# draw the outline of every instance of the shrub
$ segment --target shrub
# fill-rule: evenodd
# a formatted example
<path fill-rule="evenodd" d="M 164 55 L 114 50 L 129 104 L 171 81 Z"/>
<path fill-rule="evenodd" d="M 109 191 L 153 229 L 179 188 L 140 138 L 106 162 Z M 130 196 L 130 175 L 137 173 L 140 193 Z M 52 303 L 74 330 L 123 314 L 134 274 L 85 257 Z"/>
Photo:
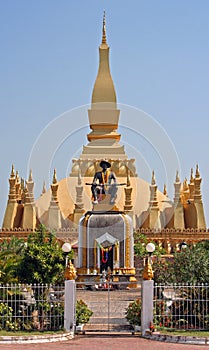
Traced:
<path fill-rule="evenodd" d="M 77 300 L 76 305 L 76 326 L 82 324 L 88 323 L 90 319 L 90 318 L 93 314 L 93 311 L 89 309 L 86 303 L 82 300 Z"/>
<path fill-rule="evenodd" d="M 141 324 L 141 301 L 140 299 L 136 299 L 136 300 L 130 303 L 126 310 L 125 317 L 130 324 L 131 325 L 136 325 L 140 326 Z"/>

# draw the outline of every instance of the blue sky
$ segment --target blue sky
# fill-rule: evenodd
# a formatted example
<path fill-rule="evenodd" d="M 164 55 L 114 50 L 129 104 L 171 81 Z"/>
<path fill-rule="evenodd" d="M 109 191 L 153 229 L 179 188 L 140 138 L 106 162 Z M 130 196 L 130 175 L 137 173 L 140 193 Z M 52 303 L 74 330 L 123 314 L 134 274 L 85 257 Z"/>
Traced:
<path fill-rule="evenodd" d="M 0 0 L 0 119 L 1 123 L 0 154 L 0 222 L 4 211 L 8 193 L 8 180 L 12 162 L 24 178 L 28 177 L 28 160 L 35 141 L 45 127 L 55 118 L 66 111 L 89 103 L 98 66 L 98 49 L 101 39 L 102 11 L 106 9 L 108 43 L 111 49 L 110 55 L 111 69 L 119 103 L 132 106 L 144 111 L 153 117 L 166 131 L 174 145 L 180 161 L 181 169 L 181 179 L 190 177 L 190 169 L 198 162 L 203 180 L 202 187 L 207 226 L 209 222 L 209 165 L 208 158 L 209 138 L 208 134 L 209 126 L 209 2 L 205 0 L 196 1 L 192 0 L 151 0 L 111 1 L 35 0 Z M 65 147 L 59 161 L 52 163 L 56 166 L 59 180 L 66 176 L 66 161 L 71 162 L 72 141 L 79 138 L 79 144 L 86 144 L 85 133 L 89 131 L 84 127 L 80 134 L 71 139 L 71 145 Z M 41 167 L 33 170 L 36 184 L 36 196 L 40 193 L 42 181 Z M 163 181 L 160 172 L 156 168 L 156 179 L 162 191 Z M 169 196 L 173 198 L 172 188 L 175 177 L 175 172 L 169 183 Z M 143 172 L 138 168 L 139 175 Z"/>

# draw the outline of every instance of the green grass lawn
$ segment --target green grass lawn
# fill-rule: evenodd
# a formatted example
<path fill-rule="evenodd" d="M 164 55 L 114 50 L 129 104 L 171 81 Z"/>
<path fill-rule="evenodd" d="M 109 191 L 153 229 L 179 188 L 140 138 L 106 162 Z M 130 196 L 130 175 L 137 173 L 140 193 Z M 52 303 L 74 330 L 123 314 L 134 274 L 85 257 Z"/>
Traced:
<path fill-rule="evenodd" d="M 0 333 L 0 337 L 3 336 L 22 336 L 39 335 L 45 335 L 58 334 L 67 333 L 67 332 L 63 330 L 53 331 L 11 331 L 1 330 Z"/>
<path fill-rule="evenodd" d="M 165 329 L 159 329 L 161 330 L 156 330 L 158 331 L 162 334 L 173 335 L 190 336 L 201 337 L 209 337 L 209 331 L 199 331 L 195 330 L 193 331 L 185 330 L 181 330 Z"/>

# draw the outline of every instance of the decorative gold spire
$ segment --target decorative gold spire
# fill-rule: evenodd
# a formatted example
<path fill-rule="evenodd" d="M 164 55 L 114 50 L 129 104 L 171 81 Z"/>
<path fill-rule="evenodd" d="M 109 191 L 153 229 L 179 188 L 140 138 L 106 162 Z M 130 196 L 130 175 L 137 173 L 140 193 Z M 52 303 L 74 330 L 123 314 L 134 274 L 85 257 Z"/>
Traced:
<path fill-rule="evenodd" d="M 84 206 L 83 201 L 83 189 L 81 175 L 81 170 L 79 166 L 78 175 L 78 180 L 76 188 L 76 201 L 75 208 L 77 211 L 81 209 L 83 209 Z"/>
<path fill-rule="evenodd" d="M 150 207 L 154 207 L 158 208 L 157 193 L 157 187 L 155 178 L 154 169 L 152 172 L 152 176 L 150 188 Z"/>
<path fill-rule="evenodd" d="M 43 182 L 42 195 L 46 193 L 46 186 L 45 181 Z"/>
<path fill-rule="evenodd" d="M 54 169 L 53 178 L 53 180 L 51 186 L 51 190 L 52 194 L 51 199 L 51 206 L 56 205 L 57 205 L 58 201 L 57 193 L 58 191 L 58 187 L 59 185 L 57 181 L 56 169 Z"/>
<path fill-rule="evenodd" d="M 132 200 L 132 192 L 133 188 L 131 187 L 130 176 L 130 171 L 126 163 L 127 178 L 126 187 L 124 188 L 125 194 L 125 200 L 124 211 L 130 215 L 132 215 L 133 214 L 132 209 L 133 209 Z"/>
<path fill-rule="evenodd" d="M 188 189 L 188 183 L 187 178 L 185 178 L 183 184 L 183 191 L 187 191 Z"/>
<path fill-rule="evenodd" d="M 198 164 L 196 166 L 196 172 L 195 177 L 198 178 L 200 177 L 200 174 Z"/>
<path fill-rule="evenodd" d="M 19 183 L 20 181 L 20 179 L 18 169 L 16 172 L 16 182 Z"/>
<path fill-rule="evenodd" d="M 53 178 L 53 184 L 56 184 L 57 182 L 57 178 L 56 169 L 54 169 Z"/>
<path fill-rule="evenodd" d="M 178 183 L 180 182 L 179 173 L 177 169 L 176 173 L 176 177 L 175 182 Z"/>
<path fill-rule="evenodd" d="M 27 191 L 26 186 L 25 180 L 22 178 L 21 179 L 21 199 L 22 203 L 25 203 L 26 196 L 25 195 Z"/>
<path fill-rule="evenodd" d="M 21 184 L 19 174 L 17 170 L 16 173 L 16 185 L 15 183 L 16 189 L 16 197 L 17 201 L 20 201 L 21 199 Z"/>
<path fill-rule="evenodd" d="M 198 164 L 196 166 L 196 172 L 194 180 L 194 203 L 196 211 L 197 219 L 197 228 L 200 229 L 206 229 L 206 225 L 204 211 L 202 200 L 201 187 L 201 183 L 202 179 L 200 175 Z"/>
<path fill-rule="evenodd" d="M 26 181 L 27 192 L 26 190 L 25 195 L 25 200 L 27 203 L 31 203 L 31 205 L 34 201 L 34 194 L 33 192 L 34 188 L 34 184 L 32 176 L 32 170 L 30 169 L 28 180 L 29 181 Z"/>
<path fill-rule="evenodd" d="M 130 171 L 131 170 L 127 169 L 127 182 L 126 186 L 129 187 L 130 187 Z"/>
<path fill-rule="evenodd" d="M 30 168 L 30 171 L 28 181 L 31 182 L 33 181 L 32 174 L 32 170 Z"/>
<path fill-rule="evenodd" d="M 83 188 L 81 176 L 81 171 L 80 164 L 79 162 L 78 176 L 77 180 L 76 193 L 76 199 L 74 211 L 74 223 L 78 224 L 80 219 L 84 212 L 83 194 Z"/>
<path fill-rule="evenodd" d="M 24 191 L 25 187 L 25 182 L 23 178 L 21 178 L 21 190 Z"/>
<path fill-rule="evenodd" d="M 166 184 L 164 184 L 164 188 L 163 193 L 166 197 L 167 195 L 167 189 Z"/>
<path fill-rule="evenodd" d="M 51 186 L 51 199 L 48 211 L 48 227 L 51 229 L 59 229 L 61 226 L 61 220 L 62 218 L 59 205 L 58 196 L 58 190 L 59 184 L 57 181 L 56 169 L 54 169 L 53 178 Z"/>
<path fill-rule="evenodd" d="M 190 179 L 190 183 L 193 183 L 194 182 L 193 169 L 194 168 L 191 168 Z"/>
<path fill-rule="evenodd" d="M 102 44 L 107 44 L 106 39 L 106 15 L 104 10 L 103 18 L 103 22 L 102 37 Z"/>
<path fill-rule="evenodd" d="M 102 42 L 99 48 L 99 68 L 92 95 L 92 108 L 101 108 L 101 106 L 95 104 L 108 103 L 112 105 L 108 107 L 115 108 L 116 106 L 116 95 L 114 86 L 110 71 L 109 64 L 109 46 L 107 45 L 106 38 L 106 21 L 105 12 L 103 18 L 102 38 Z"/>
<path fill-rule="evenodd" d="M 16 182 L 16 178 L 15 174 L 14 165 L 12 164 L 11 174 L 10 175 L 9 182 L 10 186 L 9 195 L 9 201 L 15 202 L 16 200 L 16 190 L 15 186 Z"/>
<path fill-rule="evenodd" d="M 180 203 L 181 188 L 181 184 L 178 169 L 176 172 L 176 176 L 174 184 L 175 191 L 174 196 L 174 200 L 175 206 L 179 203 Z"/>
<path fill-rule="evenodd" d="M 81 177 L 81 170 L 79 166 L 78 175 L 78 184 L 77 182 L 78 186 L 81 186 L 82 182 Z"/>
<path fill-rule="evenodd" d="M 152 176 L 151 185 L 155 185 L 156 183 L 155 178 L 154 169 L 152 172 Z"/>
<path fill-rule="evenodd" d="M 188 186 L 189 186 L 189 189 L 190 203 L 192 199 L 193 202 L 194 192 L 194 179 L 193 172 L 193 168 L 191 168 L 190 178 L 190 182 Z"/>
<path fill-rule="evenodd" d="M 3 227 L 9 229 L 13 228 L 17 212 L 17 208 L 18 204 L 17 205 L 16 190 L 16 179 L 14 167 L 12 164 L 11 175 L 10 173 L 9 184 L 9 192 L 7 205 L 4 217 L 3 223 Z"/>
<path fill-rule="evenodd" d="M 12 168 L 10 177 L 13 178 L 15 177 L 15 173 L 14 166 L 12 163 Z"/>

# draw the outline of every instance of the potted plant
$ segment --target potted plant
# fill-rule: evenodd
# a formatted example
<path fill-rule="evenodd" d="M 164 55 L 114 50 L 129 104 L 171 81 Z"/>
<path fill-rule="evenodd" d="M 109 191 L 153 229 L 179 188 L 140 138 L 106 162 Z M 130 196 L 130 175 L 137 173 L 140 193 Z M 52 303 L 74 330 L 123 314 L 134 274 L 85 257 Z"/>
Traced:
<path fill-rule="evenodd" d="M 136 300 L 130 303 L 126 309 L 125 317 L 131 326 L 133 326 L 134 330 L 136 331 L 140 331 L 141 329 L 141 301 L 140 299 L 136 299 Z"/>
<path fill-rule="evenodd" d="M 85 324 L 89 322 L 90 318 L 93 314 L 93 311 L 89 309 L 86 303 L 81 299 L 76 301 L 76 330 L 82 330 L 84 325 Z"/>

